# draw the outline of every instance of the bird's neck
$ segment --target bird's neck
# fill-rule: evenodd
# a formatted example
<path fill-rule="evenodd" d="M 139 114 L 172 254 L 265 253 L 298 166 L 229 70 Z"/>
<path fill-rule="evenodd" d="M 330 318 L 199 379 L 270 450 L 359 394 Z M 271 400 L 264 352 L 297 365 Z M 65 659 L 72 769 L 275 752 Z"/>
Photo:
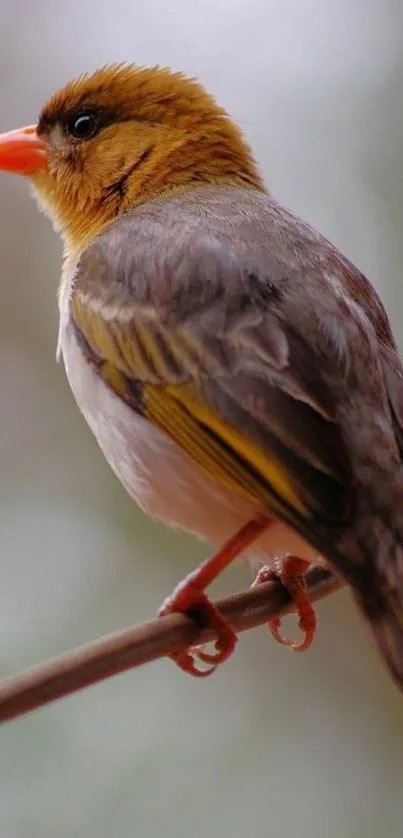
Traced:
<path fill-rule="evenodd" d="M 143 164 L 135 173 L 128 186 L 128 197 L 133 205 L 158 197 L 164 193 L 180 189 L 190 189 L 204 185 L 231 185 L 263 191 L 265 188 L 249 148 L 237 134 L 229 134 L 218 133 L 206 136 L 184 136 L 180 134 L 165 143 L 151 144 L 142 152 L 146 159 Z"/>
<path fill-rule="evenodd" d="M 125 179 L 121 194 L 111 195 L 103 205 L 102 214 L 88 215 L 84 223 L 72 212 L 72 225 L 64 229 L 65 251 L 69 258 L 78 256 L 90 240 L 120 216 L 144 203 L 180 192 L 211 185 L 222 186 L 235 186 L 251 190 L 266 191 L 265 187 L 249 148 L 236 134 L 203 137 L 182 136 L 171 138 L 169 142 L 153 141 L 149 138 L 144 141 L 144 147 L 136 148 L 136 157 L 130 168 L 130 174 Z"/>

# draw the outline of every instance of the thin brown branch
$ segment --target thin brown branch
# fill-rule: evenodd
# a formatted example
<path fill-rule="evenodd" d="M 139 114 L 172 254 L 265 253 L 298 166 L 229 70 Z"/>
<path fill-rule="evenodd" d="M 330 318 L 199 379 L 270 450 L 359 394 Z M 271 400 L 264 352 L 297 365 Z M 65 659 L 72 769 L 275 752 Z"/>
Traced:
<path fill-rule="evenodd" d="M 0 723 L 13 719 L 48 703 L 116 674 L 196 644 L 215 639 L 212 631 L 198 629 L 194 623 L 182 615 L 170 615 L 113 634 L 23 672 L 15 677 L 0 682 Z M 281 616 L 293 610 L 287 591 L 275 580 L 247 590 L 217 602 L 218 607 L 237 632 L 243 631 L 259 625 L 276 616 Z M 317 567 L 311 570 L 307 577 L 308 591 L 313 602 L 340 589 L 344 584 L 327 569 Z"/>

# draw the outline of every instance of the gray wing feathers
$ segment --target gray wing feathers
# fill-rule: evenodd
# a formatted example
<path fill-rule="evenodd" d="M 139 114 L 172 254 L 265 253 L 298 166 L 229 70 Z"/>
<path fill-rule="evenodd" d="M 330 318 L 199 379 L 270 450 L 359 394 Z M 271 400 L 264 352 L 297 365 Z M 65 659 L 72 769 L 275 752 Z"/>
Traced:
<path fill-rule="evenodd" d="M 372 324 L 355 301 L 349 309 L 339 287 L 346 265 L 329 243 L 261 194 L 241 191 L 229 190 L 226 198 L 206 189 L 198 201 L 194 196 L 146 205 L 120 220 L 98 237 L 81 256 L 74 280 L 74 292 L 128 329 L 140 319 L 163 344 L 179 347 L 182 361 L 171 373 L 179 381 L 190 380 L 195 392 L 228 423 L 251 437 L 289 468 L 304 489 L 315 516 L 321 511 L 329 524 L 343 521 L 350 515 L 354 500 L 353 469 L 343 426 L 343 413 L 350 387 L 356 384 L 360 369 L 369 369 L 375 398 L 382 399 L 382 382 L 378 375 L 378 348 Z M 395 371 L 386 363 L 385 374 L 398 424 L 403 416 L 403 389 L 399 378 L 398 397 L 393 396 Z"/>

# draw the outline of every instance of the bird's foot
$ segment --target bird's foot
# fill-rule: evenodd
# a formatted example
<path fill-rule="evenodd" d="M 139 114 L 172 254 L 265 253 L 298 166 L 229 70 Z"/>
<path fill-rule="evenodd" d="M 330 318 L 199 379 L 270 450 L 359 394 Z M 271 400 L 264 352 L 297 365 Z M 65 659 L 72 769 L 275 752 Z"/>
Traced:
<path fill-rule="evenodd" d="M 287 589 L 299 618 L 299 627 L 304 636 L 301 641 L 294 641 L 283 637 L 280 631 L 281 625 L 281 618 L 275 617 L 267 624 L 275 639 L 280 643 L 287 646 L 294 651 L 304 651 L 309 648 L 315 636 L 317 621 L 315 612 L 307 593 L 306 575 L 310 562 L 291 554 L 276 562 L 275 569 L 263 566 L 259 571 L 253 585 L 277 579 L 281 581 L 282 585 Z"/>
<path fill-rule="evenodd" d="M 224 544 L 220 551 L 205 561 L 182 581 L 163 604 L 159 612 L 159 617 L 172 613 L 183 613 L 194 621 L 201 628 L 209 628 L 216 634 L 215 651 L 210 653 L 204 646 L 197 646 L 172 654 L 172 658 L 177 665 L 186 672 L 197 677 L 205 677 L 213 673 L 219 664 L 223 663 L 233 652 L 237 639 L 236 633 L 220 612 L 209 599 L 205 591 L 209 584 L 240 554 L 267 529 L 271 522 L 265 515 L 249 522 Z M 204 664 L 207 668 L 198 667 L 198 662 Z"/>
<path fill-rule="evenodd" d="M 209 628 L 216 632 L 217 638 L 214 643 L 215 652 L 208 652 L 205 646 L 196 646 L 172 655 L 174 662 L 187 673 L 197 677 L 205 677 L 212 674 L 219 664 L 223 663 L 232 653 L 237 641 L 237 636 L 229 624 L 204 592 L 200 591 L 190 579 L 182 582 L 169 598 L 165 602 L 159 612 L 159 616 L 163 616 L 169 613 L 183 613 L 191 619 L 201 628 Z M 199 662 L 206 665 L 206 668 L 198 666 Z"/>

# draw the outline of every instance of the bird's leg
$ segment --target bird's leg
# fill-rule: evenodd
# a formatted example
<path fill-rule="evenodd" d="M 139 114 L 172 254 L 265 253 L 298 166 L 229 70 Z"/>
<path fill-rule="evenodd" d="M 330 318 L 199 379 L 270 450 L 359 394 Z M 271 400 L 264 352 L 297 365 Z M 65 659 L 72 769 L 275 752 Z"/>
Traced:
<path fill-rule="evenodd" d="M 317 621 L 315 612 L 307 594 L 306 573 L 310 565 L 308 561 L 291 554 L 276 561 L 275 568 L 262 567 L 259 571 L 253 585 L 275 579 L 279 579 L 288 592 L 299 616 L 299 628 L 304 634 L 302 641 L 294 641 L 284 638 L 280 632 L 281 620 L 278 616 L 269 622 L 268 626 L 277 641 L 295 651 L 305 651 L 311 644 L 315 634 Z"/>
<path fill-rule="evenodd" d="M 208 627 L 216 631 L 215 653 L 210 654 L 201 647 L 196 647 L 172 655 L 173 660 L 186 672 L 195 676 L 203 677 L 212 673 L 218 665 L 227 659 L 233 651 L 237 640 L 235 632 L 219 611 L 209 599 L 205 592 L 206 588 L 217 578 L 224 569 L 267 529 L 273 521 L 268 517 L 262 515 L 245 525 L 223 545 L 219 552 L 202 563 L 179 584 L 164 602 L 159 612 L 160 616 L 175 612 L 184 613 L 196 621 L 199 626 Z M 196 658 L 210 666 L 206 669 L 201 669 L 196 664 Z"/>

